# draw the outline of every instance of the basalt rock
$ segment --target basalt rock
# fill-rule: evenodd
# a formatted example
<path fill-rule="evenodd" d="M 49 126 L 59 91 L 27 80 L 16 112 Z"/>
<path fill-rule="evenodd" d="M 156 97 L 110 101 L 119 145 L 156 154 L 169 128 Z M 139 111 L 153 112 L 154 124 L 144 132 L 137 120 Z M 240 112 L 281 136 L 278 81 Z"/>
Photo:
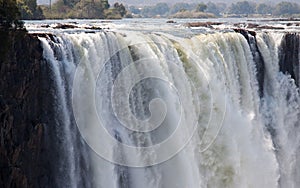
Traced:
<path fill-rule="evenodd" d="M 220 25 L 224 23 L 218 22 L 191 22 L 189 23 L 184 24 L 188 27 L 204 27 L 213 28 L 212 25 Z"/>
<path fill-rule="evenodd" d="M 51 180 L 47 174 L 51 174 L 47 168 L 48 160 L 44 151 L 44 131 L 51 117 L 49 109 L 51 103 L 47 100 L 48 74 L 47 66 L 43 66 L 45 62 L 42 55 L 43 50 L 37 37 L 29 34 L 25 31 L 20 31 L 0 30 L 0 39 L 1 43 L 0 48 L 0 187 L 47 187 Z"/>
<path fill-rule="evenodd" d="M 247 30 L 237 28 L 239 29 L 234 29 L 234 31 L 243 35 L 247 41 L 249 45 L 250 49 L 252 53 L 254 62 L 255 62 L 257 71 L 256 75 L 258 83 L 259 89 L 259 96 L 262 97 L 263 97 L 264 93 L 263 92 L 264 81 L 265 71 L 265 63 L 263 59 L 262 55 L 259 49 L 257 44 L 256 33 L 255 31 Z"/>
<path fill-rule="evenodd" d="M 299 79 L 300 67 L 300 61 L 299 57 L 300 51 L 299 53 L 300 47 L 300 35 L 297 33 L 289 33 L 285 34 L 279 49 L 279 59 L 280 71 L 286 74 L 289 74 L 294 79 L 297 86 L 299 87 L 300 77 Z"/>
<path fill-rule="evenodd" d="M 58 24 L 54 27 L 52 28 L 57 29 L 71 29 L 78 28 L 78 26 L 71 24 L 59 24 L 61 23 Z"/>

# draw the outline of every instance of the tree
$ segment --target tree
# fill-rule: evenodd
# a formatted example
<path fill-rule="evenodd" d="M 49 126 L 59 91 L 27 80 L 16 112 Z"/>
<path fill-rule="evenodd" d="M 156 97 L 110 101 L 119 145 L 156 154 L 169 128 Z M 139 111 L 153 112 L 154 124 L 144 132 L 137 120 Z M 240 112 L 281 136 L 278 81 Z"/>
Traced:
<path fill-rule="evenodd" d="M 159 3 L 155 5 L 153 9 L 155 15 L 164 15 L 168 13 L 170 8 L 169 7 L 166 3 Z"/>
<path fill-rule="evenodd" d="M 245 1 L 239 1 L 241 2 L 233 3 L 229 8 L 229 13 L 236 14 L 251 14 L 255 13 L 255 5 L 250 3 L 251 2 Z"/>
<path fill-rule="evenodd" d="M 114 8 L 119 12 L 122 17 L 124 17 L 125 16 L 127 12 L 125 6 L 121 3 L 120 5 L 117 1 L 114 5 Z"/>
<path fill-rule="evenodd" d="M 69 7 L 74 7 L 75 5 L 81 1 L 82 0 L 63 0 L 64 5 L 68 6 Z"/>
<path fill-rule="evenodd" d="M 16 0 L 0 0 L 0 26 L 4 27 L 5 28 L 13 28 L 17 29 L 18 28 L 23 28 L 23 24 L 24 25 L 22 21 L 20 21 L 20 12 L 19 12 L 16 4 Z"/>
<path fill-rule="evenodd" d="M 50 7 L 43 7 L 43 9 L 44 13 L 47 18 L 55 19 L 68 18 L 77 18 L 96 19 L 105 18 L 106 16 L 106 12 L 110 6 L 108 2 L 108 0 L 58 0 L 53 4 L 51 9 L 48 8 Z M 112 15 L 116 12 L 111 11 Z M 118 14 L 118 12 L 115 13 Z"/>
<path fill-rule="evenodd" d="M 177 3 L 173 5 L 170 10 L 170 14 L 174 14 L 184 9 L 185 10 L 191 10 L 191 6 L 187 3 Z"/>
<path fill-rule="evenodd" d="M 153 17 L 158 15 L 165 16 L 169 13 L 170 8 L 169 8 L 168 4 L 164 3 L 159 3 L 154 6 L 146 6 L 142 9 L 141 14 L 145 17 Z"/>
<path fill-rule="evenodd" d="M 73 9 L 68 13 L 68 17 L 74 18 L 78 18 L 95 19 L 104 18 L 104 8 L 101 2 L 97 1 L 96 3 L 94 0 L 81 0 L 81 1 L 77 3 Z"/>
<path fill-rule="evenodd" d="M 24 19 L 42 19 L 44 18 L 43 13 L 40 7 L 37 6 L 37 4 L 36 0 L 17 0 L 17 5 L 19 9 L 21 14 L 21 18 Z"/>
<path fill-rule="evenodd" d="M 298 4 L 294 3 L 286 2 L 282 2 L 278 4 L 277 4 L 273 13 L 275 15 L 285 15 L 296 14 L 300 13 L 300 9 Z"/>
<path fill-rule="evenodd" d="M 227 4 L 225 3 L 217 3 L 216 5 L 218 9 L 220 12 L 221 13 L 225 13 L 227 9 Z"/>
<path fill-rule="evenodd" d="M 207 5 L 203 3 L 201 3 L 197 5 L 196 11 L 200 12 L 204 12 L 207 8 Z"/>
<path fill-rule="evenodd" d="M 212 13 L 218 16 L 220 15 L 220 11 L 216 4 L 215 4 L 211 2 L 209 2 L 208 4 L 207 2 L 207 7 L 205 11 L 205 12 Z"/>
<path fill-rule="evenodd" d="M 256 8 L 256 13 L 261 14 L 271 14 L 273 10 L 272 7 L 264 3 L 261 3 L 257 5 Z"/>
<path fill-rule="evenodd" d="M 101 0 L 102 5 L 104 9 L 108 9 L 110 6 L 108 2 L 108 0 Z"/>

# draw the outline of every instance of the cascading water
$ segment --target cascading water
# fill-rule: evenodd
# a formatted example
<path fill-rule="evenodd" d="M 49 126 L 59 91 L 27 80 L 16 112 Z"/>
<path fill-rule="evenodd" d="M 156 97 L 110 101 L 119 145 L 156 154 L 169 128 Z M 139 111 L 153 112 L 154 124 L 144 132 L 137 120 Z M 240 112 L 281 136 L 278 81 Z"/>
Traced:
<path fill-rule="evenodd" d="M 287 34 L 259 33 L 255 36 L 245 33 L 241 34 L 232 32 L 196 35 L 190 38 L 186 38 L 160 33 L 152 34 L 135 31 L 109 32 L 61 34 L 55 36 L 40 37 L 44 51 L 44 57 L 48 62 L 52 72 L 54 83 L 55 102 L 57 117 L 56 125 L 62 141 L 57 168 L 56 187 L 180 187 L 297 187 L 300 183 L 299 154 L 300 138 L 297 134 L 299 130 L 300 113 L 299 78 L 300 74 L 299 65 L 299 40 L 294 44 L 295 52 L 293 62 L 288 68 L 283 68 L 288 58 L 282 55 L 288 50 L 286 46 Z M 300 38 L 295 33 L 294 38 Z"/>

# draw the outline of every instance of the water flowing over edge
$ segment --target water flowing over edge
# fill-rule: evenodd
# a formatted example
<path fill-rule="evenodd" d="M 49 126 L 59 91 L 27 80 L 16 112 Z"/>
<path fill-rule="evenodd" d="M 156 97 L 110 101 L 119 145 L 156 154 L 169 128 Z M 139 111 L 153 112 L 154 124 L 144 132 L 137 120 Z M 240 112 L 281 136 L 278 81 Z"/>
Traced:
<path fill-rule="evenodd" d="M 61 164 L 57 165 L 57 176 L 55 184 L 59 187 L 279 187 L 296 187 L 300 184 L 299 159 L 299 137 L 297 133 L 299 128 L 300 112 L 299 79 L 300 73 L 299 64 L 300 40 L 299 34 L 259 33 L 255 35 L 245 32 L 237 33 L 233 32 L 195 35 L 189 38 L 184 38 L 164 33 L 145 33 L 136 31 L 108 32 L 90 33 L 62 33 L 58 35 L 40 35 L 40 40 L 44 50 L 44 56 L 51 71 L 55 83 L 52 87 L 55 97 L 55 110 L 57 114 L 56 129 L 62 140 L 59 157 Z M 148 132 L 134 131 L 142 129 L 144 125 L 151 125 L 157 123 L 161 126 Z M 101 130 L 99 124 L 106 128 Z"/>

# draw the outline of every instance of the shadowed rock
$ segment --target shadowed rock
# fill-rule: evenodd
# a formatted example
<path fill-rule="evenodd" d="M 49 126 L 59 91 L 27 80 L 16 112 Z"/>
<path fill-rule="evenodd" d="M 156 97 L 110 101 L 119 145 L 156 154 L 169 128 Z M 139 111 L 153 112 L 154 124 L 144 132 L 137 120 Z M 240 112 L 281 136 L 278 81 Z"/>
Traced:
<path fill-rule="evenodd" d="M 224 23 L 218 22 L 192 22 L 190 23 L 189 23 L 184 24 L 188 27 L 205 27 L 212 28 L 212 25 L 220 25 Z"/>
<path fill-rule="evenodd" d="M 293 79 L 294 79 L 297 86 L 299 87 L 299 73 L 300 75 L 299 64 L 300 63 L 299 56 L 300 38 L 299 34 L 295 33 L 287 33 L 282 40 L 282 42 L 279 49 L 279 59 L 280 71 L 286 74 L 290 74 Z"/>
<path fill-rule="evenodd" d="M 259 93 L 260 97 L 263 97 L 264 93 L 263 92 L 264 81 L 265 69 L 265 64 L 261 53 L 258 48 L 256 38 L 256 32 L 243 29 L 234 29 L 234 31 L 242 34 L 246 39 L 248 43 L 251 50 L 254 62 L 255 62 L 257 71 L 256 76 L 258 83 L 259 89 Z"/>

